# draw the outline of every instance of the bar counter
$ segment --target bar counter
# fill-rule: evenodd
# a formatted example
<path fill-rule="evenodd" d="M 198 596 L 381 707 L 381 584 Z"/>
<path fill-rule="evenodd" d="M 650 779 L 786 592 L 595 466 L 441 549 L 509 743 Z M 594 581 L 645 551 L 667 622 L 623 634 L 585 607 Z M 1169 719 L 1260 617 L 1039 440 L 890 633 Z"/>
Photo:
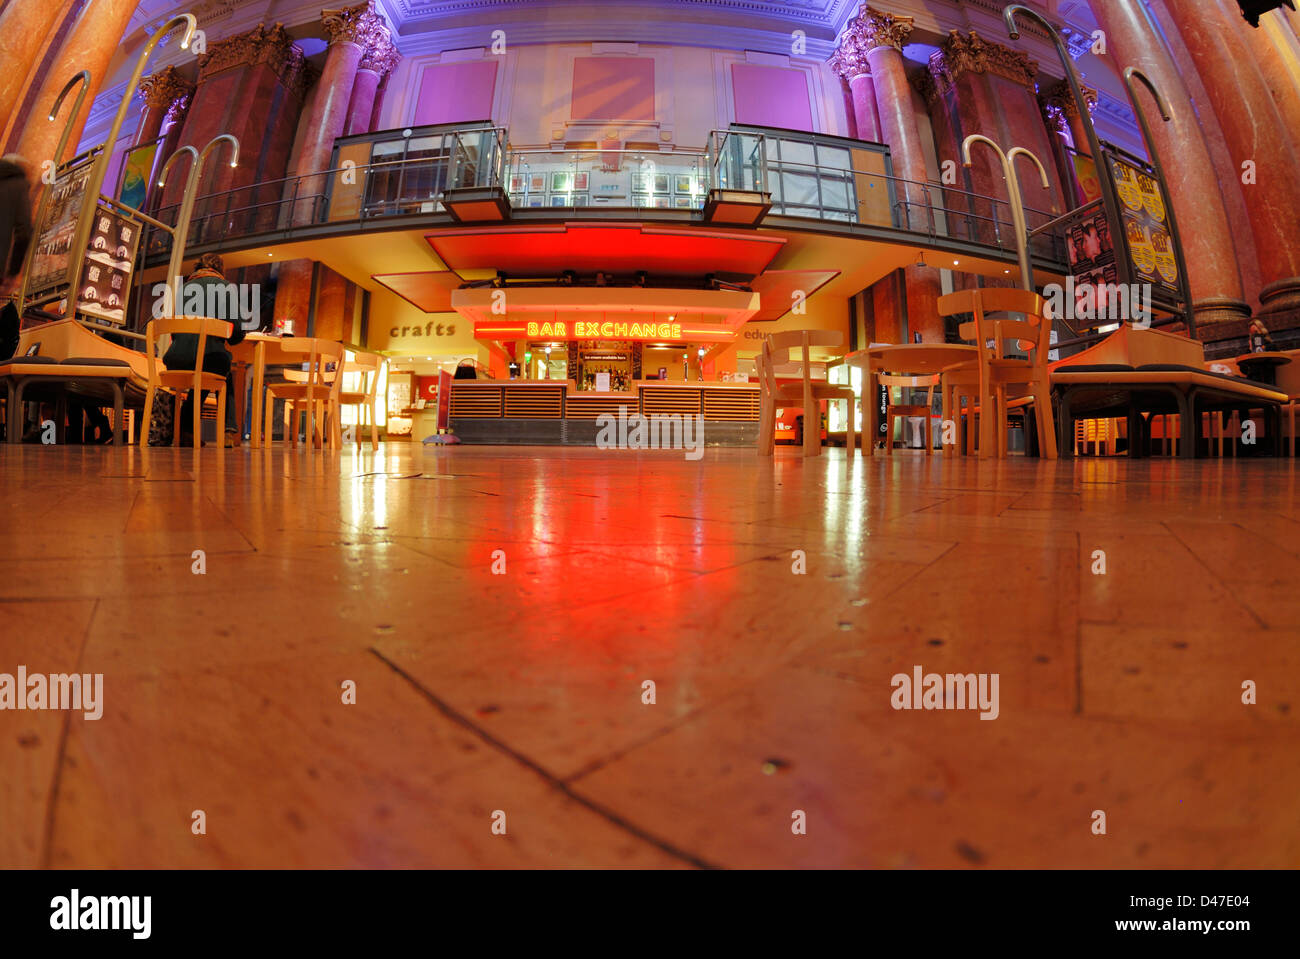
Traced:
<path fill-rule="evenodd" d="M 450 400 L 450 428 L 463 443 L 472 444 L 594 446 L 601 428 L 596 419 L 605 413 L 617 418 L 624 407 L 628 416 L 702 416 L 706 446 L 748 446 L 756 443 L 759 417 L 759 384 L 753 383 L 636 381 L 631 390 L 620 392 L 579 391 L 574 380 L 454 380 Z"/>

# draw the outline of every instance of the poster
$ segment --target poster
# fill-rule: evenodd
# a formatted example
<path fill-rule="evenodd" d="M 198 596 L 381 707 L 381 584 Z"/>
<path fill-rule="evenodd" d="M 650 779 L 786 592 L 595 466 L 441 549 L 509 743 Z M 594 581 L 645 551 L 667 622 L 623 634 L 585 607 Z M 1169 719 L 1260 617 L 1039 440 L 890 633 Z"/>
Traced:
<path fill-rule="evenodd" d="M 1150 170 L 1114 154 L 1108 154 L 1107 158 L 1121 203 L 1120 213 L 1124 229 L 1123 244 L 1133 268 L 1134 282 L 1151 284 L 1154 298 L 1168 302 L 1181 302 L 1180 269 L 1169 230 L 1166 201 L 1159 183 Z"/>
<path fill-rule="evenodd" d="M 1104 209 L 1097 205 L 1066 228 L 1067 253 L 1076 299 L 1071 317 L 1109 316 L 1111 307 L 1108 301 L 1109 289 L 1119 282 L 1118 267 L 1114 245 Z"/>
<path fill-rule="evenodd" d="M 40 301 L 44 293 L 50 292 L 68 282 L 70 252 L 94 157 L 86 158 L 76 166 L 64 169 L 56 176 L 41 224 L 37 228 L 34 252 L 29 272 L 27 294 L 29 300 Z"/>
<path fill-rule="evenodd" d="M 76 292 L 75 311 L 100 318 L 116 325 L 124 325 L 131 280 L 140 231 L 140 224 L 102 203 L 97 206 L 84 264 Z"/>
<path fill-rule="evenodd" d="M 1078 205 L 1083 206 L 1101 197 L 1102 190 L 1095 163 L 1090 156 L 1072 153 L 1071 157 L 1073 165 L 1076 190 L 1078 197 Z"/>
<path fill-rule="evenodd" d="M 158 150 L 159 140 L 131 150 L 124 159 L 121 185 L 118 197 L 125 205 L 137 210 L 142 210 L 145 204 L 154 162 Z"/>

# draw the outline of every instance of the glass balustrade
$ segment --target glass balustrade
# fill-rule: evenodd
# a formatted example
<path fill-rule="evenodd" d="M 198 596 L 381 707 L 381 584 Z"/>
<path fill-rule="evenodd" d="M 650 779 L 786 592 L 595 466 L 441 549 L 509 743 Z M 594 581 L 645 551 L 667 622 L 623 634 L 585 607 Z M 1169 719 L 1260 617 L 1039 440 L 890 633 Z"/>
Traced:
<path fill-rule="evenodd" d="M 447 190 L 501 188 L 515 210 L 607 208 L 692 211 L 702 209 L 711 190 L 738 191 L 767 195 L 772 205 L 768 216 L 817 221 L 839 227 L 869 227 L 960 241 L 1014 253 L 1016 243 L 1008 201 L 934 183 L 896 178 L 887 146 L 833 136 L 738 125 L 711 133 L 702 151 L 581 148 L 542 150 L 511 150 L 505 129 L 484 122 L 387 131 L 337 141 L 331 170 L 254 184 L 198 198 L 186 245 L 195 246 L 237 236 L 285 234 L 311 228 L 443 215 Z M 1060 263 L 1065 259 L 1064 235 L 1049 229 L 1031 238 L 1031 253 Z M 1025 212 L 1031 231 L 1058 215 L 1029 207 Z M 165 253 L 170 241 L 164 232 L 154 230 L 147 246 L 151 254 Z M 175 206 L 156 211 L 163 222 L 175 222 Z"/>

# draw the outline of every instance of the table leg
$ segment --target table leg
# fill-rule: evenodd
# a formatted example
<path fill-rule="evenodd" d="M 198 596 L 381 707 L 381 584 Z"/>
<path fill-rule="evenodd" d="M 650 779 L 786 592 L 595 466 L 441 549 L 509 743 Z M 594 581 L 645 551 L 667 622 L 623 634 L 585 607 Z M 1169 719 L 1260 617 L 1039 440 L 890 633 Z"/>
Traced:
<path fill-rule="evenodd" d="M 228 401 L 233 403 L 238 434 L 241 438 L 247 410 L 247 363 L 238 361 L 233 364 L 232 376 L 234 396 L 228 397 Z"/>
<path fill-rule="evenodd" d="M 869 458 L 874 454 L 874 446 L 878 432 L 877 419 L 878 391 L 873 379 L 873 370 L 869 360 L 864 364 L 863 385 L 863 397 L 864 403 L 867 407 L 864 420 L 863 443 L 863 454 Z"/>
<path fill-rule="evenodd" d="M 250 429 L 250 446 L 254 449 L 261 448 L 263 441 L 263 418 L 265 355 L 265 341 L 258 341 L 255 346 L 254 353 L 254 369 L 252 389 L 252 413 Z M 264 437 L 268 443 L 270 438 Z"/>

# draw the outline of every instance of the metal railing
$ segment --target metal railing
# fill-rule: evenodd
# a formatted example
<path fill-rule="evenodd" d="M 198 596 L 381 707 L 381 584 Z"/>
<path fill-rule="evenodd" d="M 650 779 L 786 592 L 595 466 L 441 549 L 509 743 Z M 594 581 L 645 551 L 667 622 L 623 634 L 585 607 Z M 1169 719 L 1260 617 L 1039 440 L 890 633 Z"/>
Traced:
<path fill-rule="evenodd" d="M 444 198 L 450 189 L 500 188 L 515 209 L 596 207 L 692 211 L 702 208 L 711 189 L 732 190 L 771 194 L 771 215 L 902 232 L 935 240 L 953 240 L 1015 254 L 1016 244 L 1009 201 L 932 182 L 917 182 L 894 176 L 885 147 L 823 135 L 740 127 L 712 132 L 703 151 L 665 151 L 592 148 L 510 151 L 505 129 L 479 124 L 463 129 L 441 129 L 420 142 L 439 144 L 417 156 L 352 165 L 215 192 L 198 198 L 186 246 L 221 244 L 231 238 L 282 235 L 334 226 L 344 229 L 445 214 Z M 1053 262 L 1066 262 L 1065 236 L 1052 223 L 1058 215 L 1027 206 L 1031 253 Z M 150 258 L 167 252 L 171 238 L 162 230 L 151 230 L 145 246 Z M 163 223 L 174 224 L 178 205 L 166 204 L 154 214 Z M 863 170 L 859 154 L 873 154 L 877 172 Z"/>

